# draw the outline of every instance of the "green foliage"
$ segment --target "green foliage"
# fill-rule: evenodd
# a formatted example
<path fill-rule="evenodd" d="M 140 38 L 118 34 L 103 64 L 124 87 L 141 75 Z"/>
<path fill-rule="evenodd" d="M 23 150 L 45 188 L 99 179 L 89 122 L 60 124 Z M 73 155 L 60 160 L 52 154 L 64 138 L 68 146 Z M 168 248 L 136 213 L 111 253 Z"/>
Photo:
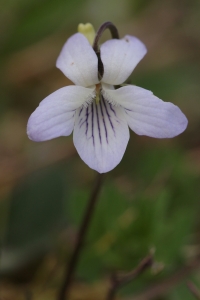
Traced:
<path fill-rule="evenodd" d="M 4 237 L 2 248 L 2 250 L 0 274 L 11 274 L 12 272 L 35 259 L 39 255 L 44 254 L 51 247 L 52 243 L 55 239 L 55 236 L 60 230 L 66 222 L 66 217 L 64 213 L 64 198 L 66 190 L 64 177 L 65 173 L 65 168 L 62 166 L 55 166 L 55 167 L 42 170 L 36 172 L 27 177 L 13 192 L 10 201 L 9 215 L 7 227 Z"/>
<path fill-rule="evenodd" d="M 160 277 L 164 277 L 180 265 L 186 260 L 183 254 L 184 247 L 190 243 L 190 235 L 194 227 L 197 214 L 196 210 L 197 200 L 195 195 L 199 193 L 198 182 L 192 173 L 189 173 L 185 165 L 184 156 L 177 149 L 156 148 L 145 150 L 138 155 L 138 165 L 129 160 L 130 170 L 132 170 L 127 177 L 127 181 L 133 182 L 133 177 L 137 177 L 137 181 L 140 182 L 133 194 L 128 193 L 120 190 L 120 185 L 109 180 L 106 183 L 100 197 L 88 236 L 85 250 L 79 266 L 79 275 L 90 280 L 95 280 L 107 272 L 114 269 L 119 270 L 130 270 L 134 268 L 143 257 L 149 253 L 150 249 L 155 249 L 155 254 L 156 260 L 163 263 L 165 267 Z M 70 205 L 70 212 L 77 227 L 88 197 L 88 191 L 80 189 L 74 192 L 73 200 Z M 148 275 L 143 284 L 148 283 L 149 277 L 153 279 L 152 275 Z M 160 176 L 168 170 L 167 175 Z M 190 201 L 187 200 L 190 195 Z"/>
<path fill-rule="evenodd" d="M 27 2 L 27 1 L 19 1 L 11 2 L 9 4 L 5 5 L 2 14 L 2 15 L 6 22 L 6 17 L 8 13 L 15 12 L 15 19 L 9 31 L 9 35 L 6 39 L 4 46 L 2 54 L 7 54 L 11 51 L 15 51 L 27 46 L 54 32 L 60 28 L 66 25 L 70 20 L 73 21 L 73 16 L 77 11 L 77 7 L 81 7 L 84 3 L 84 1 L 76 0 L 58 0 L 60 1 L 53 0 L 35 1 L 31 0 Z"/>
<path fill-rule="evenodd" d="M 175 65 L 169 66 L 160 70 L 148 72 L 145 74 L 135 76 L 134 72 L 131 77 L 132 83 L 138 86 L 141 86 L 149 90 L 153 91 L 153 93 L 159 97 L 166 97 L 166 101 L 170 101 L 170 97 L 176 93 L 181 91 L 185 87 L 188 85 L 192 85 L 193 87 L 198 84 L 198 69 L 195 63 L 178 63 Z M 183 104 L 183 101 L 180 102 Z"/>

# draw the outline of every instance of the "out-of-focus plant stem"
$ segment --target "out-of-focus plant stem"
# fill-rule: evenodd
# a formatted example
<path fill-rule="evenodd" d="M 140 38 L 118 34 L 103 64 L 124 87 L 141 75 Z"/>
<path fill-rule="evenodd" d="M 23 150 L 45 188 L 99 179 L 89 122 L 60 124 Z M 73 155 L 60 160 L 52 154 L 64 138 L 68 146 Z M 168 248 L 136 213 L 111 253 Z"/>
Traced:
<path fill-rule="evenodd" d="M 114 300 L 115 298 L 116 293 L 120 287 L 121 287 L 129 282 L 133 280 L 147 269 L 152 266 L 153 262 L 153 257 L 152 255 L 148 255 L 148 256 L 144 258 L 136 268 L 132 271 L 128 273 L 124 274 L 114 274 L 111 279 L 111 285 L 107 295 L 106 300 Z"/>
<path fill-rule="evenodd" d="M 197 288 L 193 282 L 189 281 L 187 282 L 187 286 L 191 293 L 193 294 L 196 299 L 200 300 L 200 292 L 198 288 Z"/>
<path fill-rule="evenodd" d="M 62 285 L 61 286 L 58 297 L 58 300 L 67 300 L 69 297 L 70 288 L 72 283 L 73 276 L 79 259 L 86 235 L 87 232 L 92 218 L 95 206 L 96 203 L 102 186 L 102 182 L 103 176 L 102 174 L 98 174 L 92 191 L 87 205 L 86 209 L 78 234 L 74 250 L 71 258 L 69 264 L 67 264 Z"/>

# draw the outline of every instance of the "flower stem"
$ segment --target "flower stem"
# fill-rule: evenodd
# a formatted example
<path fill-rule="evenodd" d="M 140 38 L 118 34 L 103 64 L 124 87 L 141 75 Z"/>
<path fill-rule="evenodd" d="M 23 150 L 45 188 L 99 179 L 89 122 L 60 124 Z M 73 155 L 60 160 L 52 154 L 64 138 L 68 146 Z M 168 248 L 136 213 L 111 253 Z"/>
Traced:
<path fill-rule="evenodd" d="M 71 285 L 75 269 L 77 265 L 83 245 L 90 222 L 93 215 L 94 209 L 101 189 L 103 176 L 102 174 L 98 174 L 96 180 L 95 184 L 90 196 L 85 212 L 78 234 L 77 239 L 73 253 L 69 263 L 66 268 L 63 283 L 62 283 L 60 291 L 59 290 L 58 300 L 64 300 L 68 299 L 69 292 Z"/>
<path fill-rule="evenodd" d="M 98 73 L 99 79 L 100 81 L 103 76 L 104 72 L 104 68 L 103 63 L 100 56 L 99 40 L 101 37 L 103 33 L 106 29 L 109 29 L 111 33 L 112 38 L 117 39 L 119 39 L 119 34 L 117 29 L 113 23 L 108 21 L 108 22 L 103 23 L 98 30 L 95 37 L 93 45 L 93 48 L 98 58 Z"/>

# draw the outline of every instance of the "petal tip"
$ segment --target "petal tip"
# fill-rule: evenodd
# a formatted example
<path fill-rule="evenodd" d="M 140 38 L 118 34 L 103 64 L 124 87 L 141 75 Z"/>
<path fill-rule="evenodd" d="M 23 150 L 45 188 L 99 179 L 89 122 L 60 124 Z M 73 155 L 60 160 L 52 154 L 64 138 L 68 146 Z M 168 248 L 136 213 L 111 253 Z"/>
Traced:
<path fill-rule="evenodd" d="M 147 49 L 146 45 L 138 38 L 134 36 L 128 35 L 127 34 L 124 38 L 124 40 L 128 42 L 130 41 L 130 42 L 134 47 L 135 48 L 137 49 L 138 54 L 140 54 L 140 55 L 141 60 L 146 54 L 148 50 Z"/>
<path fill-rule="evenodd" d="M 187 128 L 188 124 L 188 120 L 186 116 L 182 113 L 182 110 L 181 112 L 182 116 L 180 122 L 179 121 L 179 126 L 180 132 L 176 135 L 178 135 L 184 132 Z"/>
<path fill-rule="evenodd" d="M 42 141 L 39 137 L 39 136 L 35 130 L 34 131 L 35 126 L 32 123 L 33 119 L 32 121 L 32 115 L 31 115 L 28 121 L 27 128 L 27 135 L 30 140 L 35 142 L 39 142 Z"/>

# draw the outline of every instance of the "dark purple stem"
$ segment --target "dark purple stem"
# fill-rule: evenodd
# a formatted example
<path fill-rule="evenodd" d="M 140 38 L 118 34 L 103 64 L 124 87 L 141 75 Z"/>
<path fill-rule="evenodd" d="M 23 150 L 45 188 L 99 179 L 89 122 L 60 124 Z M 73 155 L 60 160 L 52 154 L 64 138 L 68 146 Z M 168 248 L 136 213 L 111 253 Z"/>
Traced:
<path fill-rule="evenodd" d="M 101 25 L 101 26 L 98 30 L 96 34 L 95 39 L 93 44 L 93 48 L 98 58 L 98 72 L 99 80 L 103 77 L 104 69 L 104 68 L 100 55 L 99 40 L 101 37 L 103 33 L 106 29 L 109 29 L 111 33 L 112 38 L 115 39 L 119 39 L 119 36 L 118 31 L 114 24 L 111 22 L 105 22 L 105 23 Z"/>
<path fill-rule="evenodd" d="M 93 215 L 94 209 L 101 189 L 103 176 L 102 174 L 98 174 L 97 177 L 95 184 L 90 196 L 86 209 L 78 234 L 77 239 L 73 253 L 71 258 L 69 264 L 67 264 L 64 276 L 64 279 L 59 292 L 58 299 L 59 300 L 64 300 L 68 299 L 70 289 L 73 277 L 80 255 L 83 246 L 87 231 L 89 227 L 90 222 Z"/>

